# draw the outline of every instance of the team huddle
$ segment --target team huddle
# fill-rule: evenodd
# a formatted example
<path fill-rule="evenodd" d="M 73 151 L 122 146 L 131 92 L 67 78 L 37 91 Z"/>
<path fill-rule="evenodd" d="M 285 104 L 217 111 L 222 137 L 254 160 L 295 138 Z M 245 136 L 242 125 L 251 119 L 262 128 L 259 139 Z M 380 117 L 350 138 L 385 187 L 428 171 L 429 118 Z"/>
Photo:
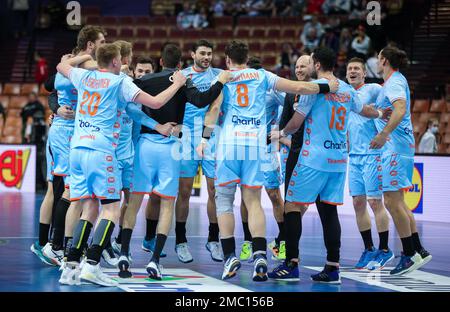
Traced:
<path fill-rule="evenodd" d="M 353 198 L 358 227 L 364 243 L 364 251 L 354 268 L 379 271 L 395 257 L 388 245 L 389 211 L 404 247 L 400 261 L 390 274 L 399 275 L 411 272 L 431 260 L 431 256 L 421 244 L 414 217 L 404 202 L 404 190 L 411 186 L 415 147 L 410 114 L 410 94 L 406 78 L 398 71 L 407 61 L 404 51 L 387 46 L 379 54 L 379 70 L 385 81 L 384 85 L 365 84 L 365 61 L 356 58 L 349 60 L 347 68 L 347 83 L 334 77 L 335 54 L 331 49 L 321 48 L 298 58 L 295 69 L 296 81 L 285 79 L 265 70 L 257 58 L 249 58 L 248 45 L 233 40 L 225 49 L 227 71 L 210 67 L 214 45 L 201 39 L 192 46 L 193 65 L 180 71 L 181 51 L 176 44 L 168 43 L 161 50 L 161 72 L 154 73 L 155 65 L 151 59 L 139 58 L 132 64 L 132 44 L 122 40 L 108 44 L 102 27 L 86 26 L 79 33 L 75 50 L 62 57 L 55 76 L 45 84 L 50 92 L 49 104 L 54 114 L 47 141 L 48 189 L 40 210 L 39 239 L 30 248 L 45 264 L 61 266 L 60 284 L 80 286 L 83 281 L 105 286 L 117 286 L 119 282 L 102 272 L 100 265 L 101 257 L 110 265 L 118 268 L 119 278 L 131 278 L 132 258 L 130 244 L 138 213 L 145 195 L 150 196 L 146 209 L 146 233 L 141 248 L 152 255 L 146 269 L 151 279 L 162 280 L 163 274 L 159 259 L 167 256 L 163 251 L 175 212 L 176 253 L 181 263 L 193 262 L 186 235 L 186 223 L 194 179 L 200 165 L 207 182 L 209 233 L 205 246 L 214 261 L 223 262 L 222 280 L 234 277 L 244 261 L 254 261 L 252 281 L 281 280 L 299 280 L 299 244 L 302 228 L 302 217 L 309 205 L 315 203 L 322 223 L 327 256 L 323 271 L 310 277 L 314 282 L 341 283 L 339 272 L 341 232 L 337 209 L 343 202 L 347 165 L 349 169 L 349 190 Z M 279 235 L 268 245 L 266 238 L 266 217 L 261 204 L 261 190 L 264 186 L 268 193 L 279 229 Z M 234 206 L 235 191 L 239 184 L 242 196 L 241 211 L 244 234 L 240 255 L 236 254 Z M 373 246 L 367 202 L 373 210 L 380 239 L 379 248 Z M 268 272 L 267 249 L 280 264 Z M 285 199 L 283 203 L 280 189 L 284 175 Z M 118 237 L 111 237 L 117 224 L 119 228 Z"/>

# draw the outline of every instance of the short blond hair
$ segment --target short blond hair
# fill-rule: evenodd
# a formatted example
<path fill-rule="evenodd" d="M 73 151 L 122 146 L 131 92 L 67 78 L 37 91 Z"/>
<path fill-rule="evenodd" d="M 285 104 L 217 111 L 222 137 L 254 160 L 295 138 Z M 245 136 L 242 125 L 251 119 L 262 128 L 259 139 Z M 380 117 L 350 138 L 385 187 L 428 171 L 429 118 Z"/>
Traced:
<path fill-rule="evenodd" d="M 130 42 L 122 40 L 118 40 L 112 43 L 116 45 L 120 48 L 120 53 L 122 58 L 124 57 L 128 57 L 131 55 L 132 51 L 132 45 Z"/>
<path fill-rule="evenodd" d="M 121 55 L 119 46 L 115 44 L 105 44 L 96 49 L 96 59 L 99 66 L 99 67 L 104 68 L 108 67 L 112 62 L 113 59 Z"/>

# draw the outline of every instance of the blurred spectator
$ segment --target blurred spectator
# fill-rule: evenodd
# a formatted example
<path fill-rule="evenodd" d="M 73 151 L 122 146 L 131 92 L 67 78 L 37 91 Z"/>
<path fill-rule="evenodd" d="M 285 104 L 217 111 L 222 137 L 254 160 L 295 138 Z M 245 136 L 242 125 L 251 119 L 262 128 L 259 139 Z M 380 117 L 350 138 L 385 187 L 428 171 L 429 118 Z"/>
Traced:
<path fill-rule="evenodd" d="M 378 53 L 375 51 L 368 55 L 371 56 L 367 59 L 366 64 L 366 73 L 367 71 L 366 78 L 366 82 L 369 83 L 382 83 L 383 81 L 382 77 L 378 72 Z"/>
<path fill-rule="evenodd" d="M 280 16 L 290 16 L 292 11 L 292 5 L 291 1 L 287 0 L 276 0 L 274 1 L 273 2 L 273 6 L 272 15 L 273 17 Z"/>
<path fill-rule="evenodd" d="M 213 54 L 213 57 L 211 63 L 211 67 L 218 68 L 222 68 L 222 58 L 217 54 Z"/>
<path fill-rule="evenodd" d="M 302 41 L 303 46 L 311 51 L 312 51 L 319 46 L 320 40 L 320 39 L 315 28 L 310 28 L 306 36 L 304 41 Z"/>
<path fill-rule="evenodd" d="M 212 5 L 212 9 L 214 16 L 219 17 L 223 16 L 224 14 L 225 9 L 226 5 L 226 2 L 222 0 L 217 0 L 219 1 L 214 1 L 214 3 Z"/>
<path fill-rule="evenodd" d="M 29 7 L 29 1 L 27 0 L 12 0 L 11 2 L 10 0 L 11 9 L 13 14 L 13 18 L 15 22 L 16 27 L 14 33 L 15 38 L 28 35 L 27 34 L 28 23 Z"/>
<path fill-rule="evenodd" d="M 304 26 L 300 39 L 302 43 L 306 41 L 306 36 L 310 33 L 310 29 L 315 29 L 315 33 L 316 37 L 320 39 L 324 31 L 323 28 L 322 24 L 318 21 L 318 19 L 317 15 L 312 15 L 311 19 Z M 305 19 L 307 18 L 306 16 Z"/>
<path fill-rule="evenodd" d="M 22 124 L 22 138 L 23 143 L 36 143 L 32 142 L 32 138 L 33 130 L 32 126 L 36 124 L 37 126 L 42 121 L 45 127 L 45 110 L 43 105 L 39 101 L 35 92 L 31 92 L 28 98 L 28 102 L 23 108 L 21 112 Z"/>
<path fill-rule="evenodd" d="M 306 11 L 307 14 L 322 14 L 322 6 L 325 1 L 326 0 L 309 0 L 308 3 Z"/>
<path fill-rule="evenodd" d="M 331 49 L 337 53 L 339 52 L 339 38 L 335 31 L 329 26 L 325 26 L 325 33 L 320 42 L 320 46 L 323 47 L 327 47 Z"/>
<path fill-rule="evenodd" d="M 363 25 L 359 25 L 357 31 L 357 35 L 352 42 L 351 46 L 352 48 L 355 52 L 354 56 L 364 59 L 364 60 L 367 59 L 368 52 L 371 44 L 371 40 L 370 39 L 367 35 L 365 31 L 365 27 Z"/>
<path fill-rule="evenodd" d="M 291 69 L 292 66 L 295 65 L 296 60 L 299 53 L 299 52 L 294 49 L 291 44 L 286 42 L 282 46 L 282 51 L 279 60 L 279 64 L 275 66 L 275 71 L 282 70 L 286 70 Z"/>
<path fill-rule="evenodd" d="M 257 16 L 264 15 L 264 11 L 266 7 L 266 1 L 262 0 L 248 0 L 246 3 L 247 8 L 248 16 Z"/>
<path fill-rule="evenodd" d="M 350 30 L 347 28 L 343 28 L 341 31 L 339 42 L 339 52 L 348 55 L 349 49 L 350 51 L 350 47 L 352 40 L 352 36 Z"/>
<path fill-rule="evenodd" d="M 183 11 L 179 12 L 177 16 L 177 25 L 179 29 L 187 29 L 192 27 L 193 26 L 194 16 L 194 9 L 189 2 L 184 2 L 183 7 Z"/>
<path fill-rule="evenodd" d="M 39 51 L 35 51 L 35 59 L 36 63 L 35 74 L 35 80 L 39 85 L 39 86 L 47 80 L 49 74 L 48 69 L 47 61 L 42 55 Z"/>
<path fill-rule="evenodd" d="M 291 8 L 292 6 L 291 12 L 292 16 L 302 16 L 305 9 L 306 3 L 308 1 L 304 0 L 292 0 L 291 3 Z"/>
<path fill-rule="evenodd" d="M 350 12 L 351 6 L 351 1 L 349 0 L 327 0 L 323 3 L 322 7 L 322 11 L 326 14 L 347 14 Z"/>
<path fill-rule="evenodd" d="M 198 13 L 195 14 L 193 20 L 193 27 L 196 29 L 208 28 L 209 24 L 207 17 L 207 13 L 205 7 L 201 7 Z"/>
<path fill-rule="evenodd" d="M 439 124 L 437 119 L 433 118 L 431 118 L 428 122 L 428 126 L 427 130 L 423 135 L 420 141 L 418 151 L 420 153 L 437 153 L 438 150 L 437 145 L 437 139 Z"/>
<path fill-rule="evenodd" d="M 349 16 L 349 20 L 352 21 L 354 20 L 356 24 L 351 24 L 355 26 L 360 24 L 360 22 L 365 20 L 367 16 L 368 11 L 367 10 L 367 0 L 353 0 L 351 4 L 351 11 Z"/>

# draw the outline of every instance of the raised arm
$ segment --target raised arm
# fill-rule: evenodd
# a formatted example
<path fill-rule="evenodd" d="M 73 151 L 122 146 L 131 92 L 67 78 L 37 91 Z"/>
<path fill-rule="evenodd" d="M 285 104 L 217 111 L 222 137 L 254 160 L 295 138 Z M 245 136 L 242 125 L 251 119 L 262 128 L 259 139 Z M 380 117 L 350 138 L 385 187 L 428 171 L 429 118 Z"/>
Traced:
<path fill-rule="evenodd" d="M 336 80 L 333 80 L 328 83 L 320 84 L 311 82 L 295 81 L 290 80 L 283 78 L 279 78 L 274 88 L 279 91 L 283 91 L 289 93 L 299 94 L 306 95 L 331 92 L 336 92 L 340 83 Z"/>
<path fill-rule="evenodd" d="M 231 73 L 227 71 L 222 71 L 218 77 L 218 81 L 206 91 L 202 92 L 196 88 L 190 79 L 187 81 L 186 88 L 186 97 L 188 101 L 197 107 L 201 108 L 205 107 L 214 101 L 218 97 L 222 90 L 225 83 L 227 83 L 232 77 Z"/>
<path fill-rule="evenodd" d="M 144 105 L 153 109 L 158 109 L 165 105 L 176 93 L 185 83 L 186 79 L 181 72 L 177 71 L 179 72 L 174 73 L 173 78 L 173 84 L 165 90 L 156 96 L 152 96 L 144 91 L 139 92 L 134 101 L 135 102 Z"/>

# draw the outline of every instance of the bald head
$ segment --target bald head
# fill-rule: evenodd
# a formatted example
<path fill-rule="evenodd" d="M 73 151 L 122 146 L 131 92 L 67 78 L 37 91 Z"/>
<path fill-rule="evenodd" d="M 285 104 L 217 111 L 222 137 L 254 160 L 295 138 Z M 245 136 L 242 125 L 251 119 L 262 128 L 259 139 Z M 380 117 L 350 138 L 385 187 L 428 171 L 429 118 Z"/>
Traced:
<path fill-rule="evenodd" d="M 312 77 L 314 72 L 314 68 L 312 58 L 308 55 L 301 55 L 296 62 L 295 73 L 296 76 L 299 81 L 307 81 L 311 80 Z"/>

